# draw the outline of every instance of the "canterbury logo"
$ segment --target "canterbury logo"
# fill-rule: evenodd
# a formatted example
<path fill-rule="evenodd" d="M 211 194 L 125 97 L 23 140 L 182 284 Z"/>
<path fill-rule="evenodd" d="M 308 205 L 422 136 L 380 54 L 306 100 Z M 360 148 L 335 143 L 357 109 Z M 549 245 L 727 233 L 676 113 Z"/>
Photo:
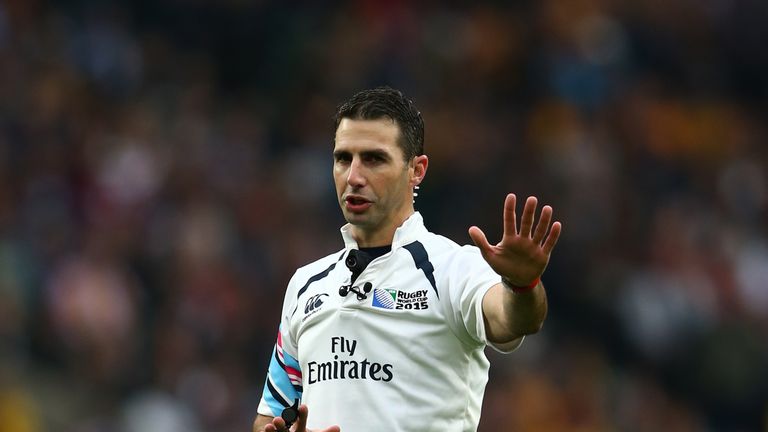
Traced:
<path fill-rule="evenodd" d="M 323 303 L 323 297 L 327 297 L 329 294 L 321 293 L 323 294 L 318 294 L 310 297 L 307 301 L 305 305 L 305 315 L 321 307 Z"/>

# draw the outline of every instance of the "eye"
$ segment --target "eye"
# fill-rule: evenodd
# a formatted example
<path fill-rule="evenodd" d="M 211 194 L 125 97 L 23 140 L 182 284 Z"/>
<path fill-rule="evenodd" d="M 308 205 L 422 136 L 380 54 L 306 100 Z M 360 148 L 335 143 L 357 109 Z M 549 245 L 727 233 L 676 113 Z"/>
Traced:
<path fill-rule="evenodd" d="M 363 162 L 367 163 L 368 164 L 381 164 L 386 162 L 387 158 L 383 155 L 379 153 L 367 153 L 369 154 L 364 154 L 362 157 Z"/>
<path fill-rule="evenodd" d="M 337 163 L 347 163 L 351 162 L 351 155 L 348 153 L 339 152 L 341 153 L 334 153 L 334 161 Z"/>

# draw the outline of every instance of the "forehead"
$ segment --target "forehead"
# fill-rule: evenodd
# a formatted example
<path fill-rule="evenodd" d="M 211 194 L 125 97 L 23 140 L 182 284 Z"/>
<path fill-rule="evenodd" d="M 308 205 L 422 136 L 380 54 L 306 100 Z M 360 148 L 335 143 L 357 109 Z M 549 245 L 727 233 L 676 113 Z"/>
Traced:
<path fill-rule="evenodd" d="M 399 129 L 397 125 L 393 120 L 386 118 L 371 120 L 355 120 L 344 118 L 340 122 L 335 134 L 335 150 L 343 149 L 352 151 L 375 148 L 395 152 L 401 152 L 398 143 L 399 133 Z"/>

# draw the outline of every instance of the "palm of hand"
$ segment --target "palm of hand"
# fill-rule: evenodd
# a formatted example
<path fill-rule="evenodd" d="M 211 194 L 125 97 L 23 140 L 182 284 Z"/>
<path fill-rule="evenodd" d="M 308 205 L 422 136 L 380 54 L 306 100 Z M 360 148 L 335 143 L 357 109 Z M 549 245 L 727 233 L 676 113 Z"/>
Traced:
<path fill-rule="evenodd" d="M 561 222 L 555 222 L 550 225 L 552 218 L 552 208 L 548 206 L 543 206 L 538 224 L 534 227 L 537 199 L 531 196 L 526 200 L 518 231 L 515 211 L 516 197 L 513 193 L 506 196 L 504 208 L 504 233 L 500 242 L 495 245 L 490 244 L 482 230 L 475 226 L 469 229 L 470 236 L 475 244 L 480 250 L 484 258 L 494 271 L 516 286 L 526 286 L 541 276 L 547 266 L 552 251 L 560 235 L 562 227 Z"/>

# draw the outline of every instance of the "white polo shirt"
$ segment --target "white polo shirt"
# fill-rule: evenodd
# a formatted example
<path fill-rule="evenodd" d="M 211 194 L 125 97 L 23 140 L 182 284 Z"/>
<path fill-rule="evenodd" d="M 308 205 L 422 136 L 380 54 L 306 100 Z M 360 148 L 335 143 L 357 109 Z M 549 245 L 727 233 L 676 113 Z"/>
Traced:
<path fill-rule="evenodd" d="M 350 250 L 358 248 L 346 225 L 341 229 L 346 248 L 299 269 L 290 280 L 284 302 L 278 338 L 258 412 L 268 416 L 277 416 L 297 398 L 309 406 L 308 427 L 313 429 L 338 424 L 343 432 L 408 431 L 476 431 L 490 363 L 483 352 L 487 343 L 482 312 L 482 296 L 501 279 L 487 264 L 476 247 L 459 245 L 444 237 L 431 233 L 424 227 L 421 215 L 417 211 L 396 230 L 390 252 L 373 260 L 354 282 L 359 291 L 368 281 L 373 289 L 363 298 L 351 292 L 341 297 L 339 288 L 350 283 L 351 272 L 343 262 Z"/>

